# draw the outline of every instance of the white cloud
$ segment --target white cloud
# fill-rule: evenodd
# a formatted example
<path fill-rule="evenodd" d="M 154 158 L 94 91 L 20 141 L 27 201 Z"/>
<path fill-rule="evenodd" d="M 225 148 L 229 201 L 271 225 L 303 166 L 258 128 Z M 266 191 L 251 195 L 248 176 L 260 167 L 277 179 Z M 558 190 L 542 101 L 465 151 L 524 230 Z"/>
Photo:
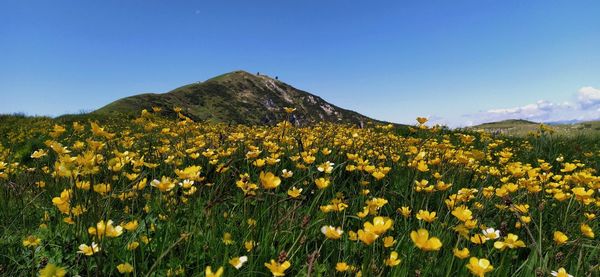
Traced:
<path fill-rule="evenodd" d="M 588 86 L 580 88 L 574 98 L 571 102 L 556 103 L 544 100 L 540 100 L 535 103 L 517 107 L 492 109 L 473 114 L 463 115 L 463 122 L 458 124 L 458 126 L 468 126 L 475 125 L 487 122 L 491 122 L 509 119 L 523 119 L 538 122 L 554 122 L 577 121 L 595 120 L 600 119 L 600 89 Z"/>
<path fill-rule="evenodd" d="M 577 99 L 580 105 L 585 106 L 593 106 L 600 105 L 600 89 L 597 89 L 593 87 L 587 86 L 588 87 L 583 87 L 579 90 L 577 95 Z"/>

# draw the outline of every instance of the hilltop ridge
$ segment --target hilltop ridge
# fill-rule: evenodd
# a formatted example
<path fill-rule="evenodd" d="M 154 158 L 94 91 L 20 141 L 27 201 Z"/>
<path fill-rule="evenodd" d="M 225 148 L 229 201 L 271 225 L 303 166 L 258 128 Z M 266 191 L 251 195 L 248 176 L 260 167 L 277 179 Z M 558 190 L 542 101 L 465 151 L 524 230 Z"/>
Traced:
<path fill-rule="evenodd" d="M 201 121 L 222 122 L 245 124 L 269 124 L 282 120 L 286 116 L 282 109 L 287 106 L 296 109 L 290 119 L 293 123 L 302 124 L 316 123 L 321 121 L 356 124 L 361 126 L 369 122 L 380 122 L 356 112 L 338 107 L 309 92 L 297 89 L 275 78 L 260 74 L 252 74 L 242 70 L 238 70 L 211 78 L 205 81 L 185 85 L 165 93 L 146 93 L 123 98 L 115 101 L 93 112 L 95 114 L 137 114 L 143 109 L 149 109 L 153 107 L 163 108 L 163 113 L 172 113 L 172 107 L 180 107 L 185 115 L 195 120 Z"/>

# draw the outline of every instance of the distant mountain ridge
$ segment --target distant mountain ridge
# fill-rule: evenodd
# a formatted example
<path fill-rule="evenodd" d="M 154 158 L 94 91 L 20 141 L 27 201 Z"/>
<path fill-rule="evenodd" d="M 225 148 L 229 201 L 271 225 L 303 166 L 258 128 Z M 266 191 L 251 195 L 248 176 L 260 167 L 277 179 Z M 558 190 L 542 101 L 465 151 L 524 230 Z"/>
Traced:
<path fill-rule="evenodd" d="M 223 122 L 243 124 L 265 124 L 275 123 L 287 117 L 282 108 L 288 107 L 297 109 L 291 116 L 291 121 L 298 124 L 308 124 L 322 121 L 363 125 L 369 122 L 380 122 L 353 111 L 341 108 L 327 102 L 320 97 L 293 87 L 276 79 L 263 75 L 253 74 L 240 70 L 218 76 L 204 81 L 183 86 L 166 93 L 158 94 L 150 93 L 135 95 L 117 100 L 93 112 L 93 114 L 109 115 L 114 114 L 137 114 L 143 109 L 150 109 L 154 107 L 161 107 L 164 113 L 172 113 L 173 107 L 180 107 L 185 115 L 195 120 L 202 121 Z"/>
<path fill-rule="evenodd" d="M 473 130 L 485 130 L 494 133 L 498 133 L 510 135 L 525 135 L 539 130 L 541 124 L 549 126 L 558 134 L 569 135 L 581 134 L 585 133 L 598 134 L 600 133 L 600 120 L 592 121 L 575 121 L 553 122 L 539 123 L 531 121 L 519 119 L 510 119 L 501 121 L 485 123 L 467 128 Z"/>

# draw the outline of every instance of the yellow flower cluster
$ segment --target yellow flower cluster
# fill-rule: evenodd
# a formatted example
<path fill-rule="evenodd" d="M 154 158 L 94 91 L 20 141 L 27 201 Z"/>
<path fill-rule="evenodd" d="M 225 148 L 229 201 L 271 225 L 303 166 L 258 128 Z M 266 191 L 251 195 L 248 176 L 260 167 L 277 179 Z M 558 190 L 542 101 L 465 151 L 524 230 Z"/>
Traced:
<path fill-rule="evenodd" d="M 36 270 L 42 276 L 134 274 L 141 275 L 173 276 L 302 275 L 333 275 L 339 272 L 354 276 L 401 276 L 417 272 L 426 276 L 458 276 L 470 273 L 480 277 L 492 272 L 501 277 L 528 270 L 559 276 L 575 271 L 581 276 L 598 274 L 598 214 L 600 210 L 600 152 L 590 148 L 581 153 L 558 147 L 550 133 L 526 139 L 501 138 L 485 132 L 455 131 L 425 125 L 428 119 L 419 117 L 415 127 L 368 124 L 363 128 L 349 125 L 324 123 L 300 127 L 285 122 L 272 126 L 249 126 L 194 122 L 180 109 L 171 110 L 176 119 L 158 116 L 156 111 L 166 111 L 167 107 L 155 107 L 132 119 L 121 118 L 107 121 L 41 121 L 23 134 L 43 140 L 23 153 L 9 148 L 26 142 L 26 136 L 10 134 L 0 146 L 0 201 L 10 214 L 27 219 L 11 221 L 14 246 L 29 254 L 8 262 L 9 269 L 27 276 Z M 0 246 L 0 257 L 9 257 L 17 251 Z M 282 112 L 292 114 L 296 109 L 288 108 Z"/>

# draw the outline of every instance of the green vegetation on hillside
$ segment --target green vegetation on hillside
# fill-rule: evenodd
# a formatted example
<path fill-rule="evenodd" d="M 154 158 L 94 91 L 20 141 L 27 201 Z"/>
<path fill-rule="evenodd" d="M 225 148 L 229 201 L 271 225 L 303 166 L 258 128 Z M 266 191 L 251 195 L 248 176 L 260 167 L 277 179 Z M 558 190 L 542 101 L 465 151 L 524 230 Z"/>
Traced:
<path fill-rule="evenodd" d="M 174 110 L 175 117 L 161 115 L 167 111 L 141 113 L 131 118 L 109 117 L 97 124 L 94 115 L 68 116 L 59 119 L 0 116 L 0 276 L 63 276 L 107 276 L 125 274 L 136 276 L 228 276 L 444 276 L 548 276 L 553 271 L 564 271 L 576 276 L 598 276 L 600 272 L 599 224 L 600 206 L 600 144 L 587 137 L 562 137 L 543 132 L 536 136 L 520 137 L 494 136 L 487 132 L 455 131 L 425 126 L 426 118 L 410 129 L 372 123 L 362 129 L 352 124 L 321 123 L 297 128 L 285 120 L 271 126 L 196 122 Z"/>
<path fill-rule="evenodd" d="M 293 107 L 297 109 L 292 118 L 293 123 L 303 125 L 319 122 L 349 123 L 360 125 L 377 121 L 352 111 L 346 110 L 328 103 L 321 98 L 264 75 L 256 75 L 241 71 L 234 71 L 202 82 L 186 85 L 163 94 L 141 94 L 121 99 L 97 110 L 94 114 L 112 114 L 137 115 L 143 109 L 149 110 L 155 107 L 161 108 L 165 116 L 176 116 L 172 111 L 174 107 L 179 107 L 184 115 L 198 121 L 233 123 L 242 124 L 274 124 L 286 118 L 280 113 L 281 107 Z"/>

